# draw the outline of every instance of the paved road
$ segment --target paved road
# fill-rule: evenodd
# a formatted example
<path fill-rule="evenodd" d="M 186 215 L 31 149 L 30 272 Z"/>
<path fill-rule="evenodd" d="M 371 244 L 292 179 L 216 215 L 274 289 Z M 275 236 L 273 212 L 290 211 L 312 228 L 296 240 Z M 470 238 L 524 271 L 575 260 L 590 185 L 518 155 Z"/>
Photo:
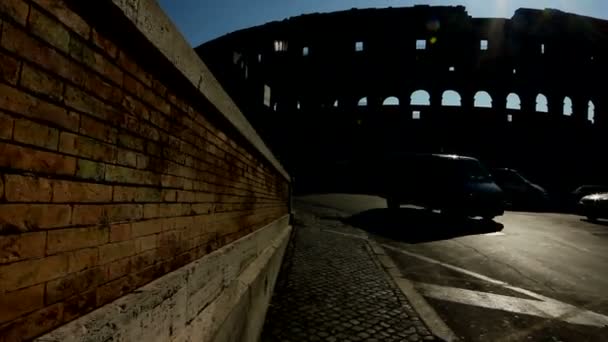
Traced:
<path fill-rule="evenodd" d="M 336 209 L 343 213 L 350 225 L 365 229 L 373 239 L 382 244 L 406 277 L 414 282 L 415 286 L 458 337 L 466 341 L 608 341 L 608 225 L 588 223 L 573 215 L 508 212 L 490 225 L 474 220 L 449 220 L 436 213 L 403 206 L 396 214 L 386 210 L 383 199 L 369 196 L 332 194 L 300 197 L 300 201 Z"/>

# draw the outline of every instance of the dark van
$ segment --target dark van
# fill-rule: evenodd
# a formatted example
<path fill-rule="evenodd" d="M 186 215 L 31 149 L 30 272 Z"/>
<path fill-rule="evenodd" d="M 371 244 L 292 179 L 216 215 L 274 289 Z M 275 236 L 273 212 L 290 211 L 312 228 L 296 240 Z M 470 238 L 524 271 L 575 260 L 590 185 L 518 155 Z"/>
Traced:
<path fill-rule="evenodd" d="M 445 213 L 472 217 L 479 216 L 489 220 L 504 213 L 504 196 L 502 191 L 495 183 L 486 169 L 477 159 L 454 155 L 417 154 L 409 155 L 393 156 L 385 159 L 385 174 L 383 195 L 386 199 L 389 208 L 397 208 L 403 204 L 407 204 L 419 206 L 434 210 L 438 209 Z"/>

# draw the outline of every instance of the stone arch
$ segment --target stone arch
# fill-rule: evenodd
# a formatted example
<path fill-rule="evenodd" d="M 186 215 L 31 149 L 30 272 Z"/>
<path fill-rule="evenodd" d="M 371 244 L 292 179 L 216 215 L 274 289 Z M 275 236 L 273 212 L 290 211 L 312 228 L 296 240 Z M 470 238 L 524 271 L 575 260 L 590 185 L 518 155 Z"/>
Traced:
<path fill-rule="evenodd" d="M 399 99 L 397 97 L 391 96 L 386 98 L 385 98 L 382 104 L 384 106 L 398 106 L 400 103 Z"/>
<path fill-rule="evenodd" d="M 563 115 L 570 116 L 573 114 L 573 105 L 572 101 L 570 97 L 566 96 L 564 99 L 563 104 Z"/>
<path fill-rule="evenodd" d="M 488 92 L 484 91 L 479 91 L 475 94 L 474 99 L 474 107 L 481 108 L 492 108 L 492 98 L 490 94 Z"/>
<path fill-rule="evenodd" d="M 453 90 L 447 90 L 443 92 L 442 97 L 442 106 L 461 106 L 462 104 L 462 99 L 459 93 Z"/>
<path fill-rule="evenodd" d="M 515 93 L 511 93 L 507 96 L 506 101 L 506 109 L 517 110 L 521 110 L 521 100 L 519 96 Z"/>
<path fill-rule="evenodd" d="M 537 95 L 536 100 L 536 112 L 539 112 L 548 113 L 549 109 L 548 106 L 548 102 L 547 97 L 543 94 L 541 93 Z"/>
<path fill-rule="evenodd" d="M 423 90 L 415 90 L 411 95 L 410 99 L 410 103 L 411 105 L 420 106 L 430 106 L 431 102 L 430 101 L 430 95 L 427 91 Z"/>
<path fill-rule="evenodd" d="M 358 107 L 364 107 L 368 106 L 368 99 L 367 97 L 363 97 L 360 99 L 359 100 L 357 104 Z"/>

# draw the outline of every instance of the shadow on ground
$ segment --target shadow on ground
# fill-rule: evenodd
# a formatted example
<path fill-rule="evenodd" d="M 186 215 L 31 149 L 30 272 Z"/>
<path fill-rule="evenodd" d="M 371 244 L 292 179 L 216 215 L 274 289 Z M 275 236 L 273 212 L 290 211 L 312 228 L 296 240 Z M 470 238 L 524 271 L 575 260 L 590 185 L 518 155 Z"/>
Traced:
<path fill-rule="evenodd" d="M 356 214 L 344 220 L 348 224 L 365 230 L 373 234 L 408 243 L 418 243 L 435 241 L 470 235 L 486 234 L 501 231 L 505 226 L 494 221 L 486 221 L 477 219 L 452 217 L 433 212 L 428 210 L 407 208 L 401 208 L 396 210 L 382 209 L 373 209 Z"/>

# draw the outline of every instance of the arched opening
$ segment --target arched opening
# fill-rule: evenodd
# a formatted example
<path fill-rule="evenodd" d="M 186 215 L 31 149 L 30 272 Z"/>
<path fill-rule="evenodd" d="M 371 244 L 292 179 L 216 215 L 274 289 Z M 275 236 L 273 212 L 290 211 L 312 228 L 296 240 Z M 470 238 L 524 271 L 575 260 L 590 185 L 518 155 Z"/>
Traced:
<path fill-rule="evenodd" d="M 442 98 L 442 106 L 461 106 L 461 97 L 459 93 L 455 91 L 451 90 L 447 90 L 443 93 Z"/>
<path fill-rule="evenodd" d="M 484 91 L 478 91 L 474 97 L 474 107 L 485 108 L 492 108 L 492 98 L 488 92 Z"/>
<path fill-rule="evenodd" d="M 399 101 L 400 100 L 396 97 L 392 96 L 393 97 L 387 97 L 383 102 L 383 106 L 396 106 L 400 104 Z"/>
<path fill-rule="evenodd" d="M 361 98 L 358 102 L 358 106 L 360 107 L 363 107 L 368 105 L 368 102 L 367 97 L 365 97 Z"/>
<path fill-rule="evenodd" d="M 513 93 L 510 93 L 507 97 L 506 109 L 517 110 L 521 110 L 521 102 L 520 98 L 517 94 Z"/>
<path fill-rule="evenodd" d="M 296 105 L 298 110 L 302 109 L 301 108 L 301 103 L 298 101 Z"/>
<path fill-rule="evenodd" d="M 548 111 L 548 101 L 545 95 L 539 93 L 536 99 L 536 112 L 542 112 L 547 113 Z"/>
<path fill-rule="evenodd" d="M 563 109 L 563 115 L 570 116 L 574 113 L 573 112 L 572 105 L 573 107 L 572 100 L 568 97 L 567 96 L 564 98 Z"/>
<path fill-rule="evenodd" d="M 587 118 L 591 123 L 595 123 L 595 106 L 593 102 L 594 101 L 589 101 L 588 105 L 588 109 Z"/>
<path fill-rule="evenodd" d="M 338 100 L 335 100 L 334 104 L 333 102 L 333 107 L 336 107 L 337 109 L 339 102 Z"/>
<path fill-rule="evenodd" d="M 410 104 L 412 105 L 423 106 L 429 106 L 430 104 L 430 95 L 427 91 L 423 90 L 418 90 L 413 92 L 411 96 L 411 100 Z"/>

